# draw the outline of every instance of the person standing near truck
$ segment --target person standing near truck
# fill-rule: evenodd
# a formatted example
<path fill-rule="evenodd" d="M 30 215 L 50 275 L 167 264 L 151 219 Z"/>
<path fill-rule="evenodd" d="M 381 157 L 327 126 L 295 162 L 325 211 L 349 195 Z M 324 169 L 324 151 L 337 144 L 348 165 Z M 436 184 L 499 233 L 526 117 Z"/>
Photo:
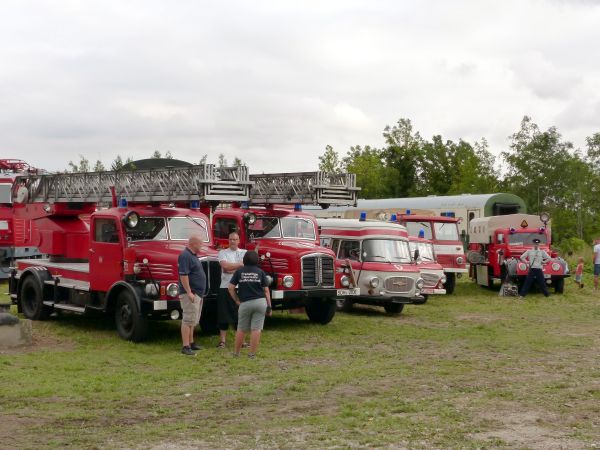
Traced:
<path fill-rule="evenodd" d="M 259 259 L 257 252 L 253 251 L 247 251 L 243 259 L 244 266 L 235 271 L 228 286 L 229 293 L 239 307 L 239 318 L 235 341 L 234 356 L 238 356 L 246 333 L 251 333 L 248 357 L 254 358 L 258 348 L 264 323 L 265 316 L 271 316 L 271 300 L 266 273 L 258 267 Z"/>
<path fill-rule="evenodd" d="M 235 271 L 243 266 L 243 260 L 246 250 L 239 248 L 240 238 L 237 232 L 231 232 L 228 237 L 228 248 L 219 251 L 218 255 L 219 263 L 222 269 L 221 276 L 221 282 L 217 301 L 218 317 L 218 323 L 220 338 L 217 348 L 225 348 L 226 342 L 227 330 L 231 324 L 237 330 L 238 314 L 238 307 L 229 293 L 228 289 L 229 283 Z"/>
<path fill-rule="evenodd" d="M 202 349 L 194 341 L 194 328 L 199 322 L 202 309 L 203 297 L 206 292 L 207 282 L 205 273 L 199 260 L 196 254 L 201 250 L 202 244 L 202 238 L 199 236 L 193 236 L 189 238 L 188 244 L 178 258 L 179 288 L 182 313 L 181 333 L 183 346 L 181 351 L 184 355 L 191 356 L 196 356 L 195 350 Z"/>
<path fill-rule="evenodd" d="M 549 297 L 549 293 L 546 284 L 543 272 L 543 264 L 551 259 L 547 252 L 539 249 L 540 239 L 534 238 L 533 240 L 534 248 L 526 251 L 521 255 L 520 260 L 529 264 L 529 269 L 524 283 L 521 289 L 519 298 L 522 299 L 527 295 L 534 281 L 536 282 L 542 291 L 545 297 Z"/>
<path fill-rule="evenodd" d="M 594 291 L 598 291 L 598 281 L 600 274 L 600 239 L 596 239 L 594 242 L 593 253 L 594 251 Z"/>

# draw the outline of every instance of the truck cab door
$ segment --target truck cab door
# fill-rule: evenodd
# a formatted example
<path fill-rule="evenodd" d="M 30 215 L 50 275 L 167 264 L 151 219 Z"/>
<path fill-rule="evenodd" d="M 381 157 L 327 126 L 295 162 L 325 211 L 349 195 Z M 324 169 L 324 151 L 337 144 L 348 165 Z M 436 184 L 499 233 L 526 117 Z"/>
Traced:
<path fill-rule="evenodd" d="M 115 217 L 94 217 L 91 224 L 90 257 L 90 289 L 105 292 L 117 281 L 123 279 L 123 248 L 124 238 L 120 222 Z"/>

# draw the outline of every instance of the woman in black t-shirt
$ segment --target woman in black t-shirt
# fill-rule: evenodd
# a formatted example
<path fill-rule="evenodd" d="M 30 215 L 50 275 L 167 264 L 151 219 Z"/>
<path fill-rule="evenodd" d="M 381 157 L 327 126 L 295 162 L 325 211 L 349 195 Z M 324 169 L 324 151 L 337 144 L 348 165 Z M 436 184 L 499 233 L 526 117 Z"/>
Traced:
<path fill-rule="evenodd" d="M 239 307 L 238 316 L 238 326 L 235 339 L 234 356 L 238 356 L 247 332 L 251 333 L 248 358 L 254 358 L 259 344 L 262 330 L 264 325 L 265 315 L 271 316 L 271 302 L 266 273 L 258 267 L 259 259 L 258 254 L 254 251 L 247 251 L 243 258 L 244 266 L 236 270 L 231 279 L 228 289 L 231 296 Z"/>

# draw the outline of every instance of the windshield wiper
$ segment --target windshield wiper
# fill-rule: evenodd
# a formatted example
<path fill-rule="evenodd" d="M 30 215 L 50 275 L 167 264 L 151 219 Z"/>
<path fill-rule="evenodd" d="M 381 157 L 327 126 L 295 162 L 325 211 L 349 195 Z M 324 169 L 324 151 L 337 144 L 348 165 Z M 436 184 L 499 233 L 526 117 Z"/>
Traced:
<path fill-rule="evenodd" d="M 184 217 L 191 221 L 195 224 L 200 226 L 201 227 L 205 230 L 208 231 L 206 226 L 201 222 L 194 220 L 196 219 L 188 215 L 187 215 Z"/>

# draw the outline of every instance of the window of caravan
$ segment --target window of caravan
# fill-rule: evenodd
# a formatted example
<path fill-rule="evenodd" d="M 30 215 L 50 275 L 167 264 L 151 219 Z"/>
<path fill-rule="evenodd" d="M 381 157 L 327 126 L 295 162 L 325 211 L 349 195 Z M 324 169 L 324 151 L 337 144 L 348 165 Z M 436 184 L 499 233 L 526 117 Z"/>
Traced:
<path fill-rule="evenodd" d="M 377 262 L 411 262 L 410 250 L 408 244 L 408 242 L 400 240 L 382 239 L 368 239 L 363 242 L 363 249 L 364 261 Z"/>
<path fill-rule="evenodd" d="M 457 223 L 453 222 L 434 222 L 435 240 L 452 240 L 454 241 L 459 240 L 459 236 Z"/>
<path fill-rule="evenodd" d="M 412 236 L 418 237 L 420 230 L 424 230 L 424 238 L 428 239 L 432 239 L 432 230 L 430 222 L 414 222 L 406 221 L 406 227 L 409 235 Z"/>
<path fill-rule="evenodd" d="M 517 246 L 534 246 L 533 239 L 539 239 L 541 244 L 547 243 L 547 239 L 545 233 L 538 233 L 535 232 L 531 233 L 516 233 L 508 235 L 508 240 L 509 244 Z"/>

